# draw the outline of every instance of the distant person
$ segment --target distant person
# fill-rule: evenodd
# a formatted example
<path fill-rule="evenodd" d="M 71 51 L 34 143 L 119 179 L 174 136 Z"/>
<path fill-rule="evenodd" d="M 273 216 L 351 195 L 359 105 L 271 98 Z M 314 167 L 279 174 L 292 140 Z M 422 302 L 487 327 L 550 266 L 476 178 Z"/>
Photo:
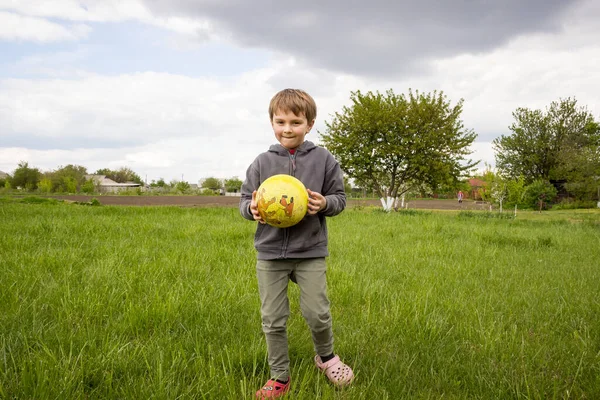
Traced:
<path fill-rule="evenodd" d="M 458 199 L 458 202 L 461 203 L 462 203 L 464 195 L 462 191 L 459 191 L 457 195 Z"/>
<path fill-rule="evenodd" d="M 241 189 L 240 212 L 244 218 L 258 222 L 254 242 L 257 253 L 256 267 L 261 305 L 262 328 L 266 338 L 270 378 L 262 388 L 255 393 L 257 398 L 276 398 L 290 391 L 290 365 L 286 323 L 290 312 L 287 293 L 289 280 L 299 285 L 301 311 L 311 331 L 316 354 L 314 358 L 315 365 L 336 386 L 349 385 L 354 377 L 353 370 L 334 354 L 332 324 L 329 300 L 327 296 L 326 267 L 325 257 L 329 255 L 326 217 L 332 217 L 342 212 L 347 205 L 341 168 L 330 152 L 304 139 L 315 123 L 317 109 L 313 98 L 303 90 L 286 89 L 277 93 L 270 102 L 269 117 L 278 144 L 272 145 L 267 152 L 260 154 L 249 167 Z M 296 177 L 306 186 L 309 198 L 307 215 L 297 224 L 288 228 L 277 228 L 265 224 L 259 213 L 256 200 L 256 192 L 263 181 L 276 174 L 288 174 Z"/>

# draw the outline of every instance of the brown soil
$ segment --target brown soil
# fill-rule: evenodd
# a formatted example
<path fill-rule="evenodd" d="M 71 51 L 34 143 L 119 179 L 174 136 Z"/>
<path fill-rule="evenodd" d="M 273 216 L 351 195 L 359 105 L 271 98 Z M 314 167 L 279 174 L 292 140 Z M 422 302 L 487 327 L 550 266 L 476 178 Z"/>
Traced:
<path fill-rule="evenodd" d="M 147 206 L 169 206 L 192 207 L 237 207 L 240 197 L 220 196 L 115 196 L 105 195 L 97 196 L 75 195 L 52 196 L 52 197 L 69 201 L 88 202 L 95 198 L 103 205 Z M 487 210 L 490 206 L 480 202 L 464 201 L 461 205 L 455 200 L 427 199 L 429 200 L 413 200 L 408 202 L 408 209 L 465 210 Z M 372 199 L 367 200 L 359 199 L 348 199 L 348 207 L 361 207 L 370 206 L 381 207 L 381 201 Z"/>

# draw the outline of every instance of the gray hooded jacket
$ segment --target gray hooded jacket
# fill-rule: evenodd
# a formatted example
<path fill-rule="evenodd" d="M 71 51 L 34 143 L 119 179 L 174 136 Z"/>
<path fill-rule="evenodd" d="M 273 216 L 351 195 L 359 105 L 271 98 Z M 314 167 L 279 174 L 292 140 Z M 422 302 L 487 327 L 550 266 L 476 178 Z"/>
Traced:
<path fill-rule="evenodd" d="M 263 224 L 258 224 L 254 240 L 254 245 L 258 252 L 258 259 L 263 260 L 294 258 L 314 258 L 328 256 L 328 239 L 326 223 L 326 216 L 334 216 L 342 212 L 347 204 L 344 189 L 343 176 L 340 166 L 328 150 L 317 146 L 310 141 L 306 141 L 297 148 L 294 156 L 290 155 L 289 151 L 279 144 L 272 145 L 268 151 L 259 155 L 247 170 L 246 177 L 241 189 L 240 212 L 243 217 L 249 220 L 254 220 L 250 208 L 253 191 L 258 189 L 264 180 L 276 174 L 286 174 L 294 176 L 302 182 L 306 188 L 322 194 L 327 200 L 326 208 L 315 215 L 307 215 L 297 224 L 288 228 L 278 228 Z"/>

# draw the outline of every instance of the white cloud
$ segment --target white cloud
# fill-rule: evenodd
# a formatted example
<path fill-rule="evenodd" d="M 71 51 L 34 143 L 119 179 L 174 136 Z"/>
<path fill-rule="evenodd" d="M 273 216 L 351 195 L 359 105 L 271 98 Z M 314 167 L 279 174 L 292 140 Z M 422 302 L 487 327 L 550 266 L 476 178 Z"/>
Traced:
<path fill-rule="evenodd" d="M 36 42 L 71 41 L 79 40 L 88 36 L 91 28 L 84 24 L 71 24 L 66 26 L 46 20 L 41 18 L 26 16 L 8 12 L 0 11 L 0 40 L 15 41 L 32 41 Z"/>
<path fill-rule="evenodd" d="M 390 77 L 383 74 L 353 74 L 314 66 L 323 64 L 286 52 L 274 53 L 268 67 L 222 78 L 192 77 L 151 71 L 154 66 L 148 65 L 148 72 L 105 76 L 69 68 L 85 55 L 77 52 L 25 57 L 16 66 L 33 71 L 65 71 L 45 79 L 0 79 L 0 149 L 0 170 L 11 172 L 22 159 L 47 171 L 70 163 L 84 165 L 91 171 L 101 168 L 127 166 L 149 179 L 180 179 L 182 174 L 190 183 L 209 176 L 225 177 L 243 176 L 246 168 L 257 154 L 267 149 L 274 140 L 267 118 L 267 107 L 272 94 L 285 87 L 302 87 L 312 94 L 320 107 L 316 128 L 323 132 L 325 120 L 348 103 L 350 91 L 384 91 L 392 87 L 398 95 L 411 88 L 422 91 L 443 90 L 454 104 L 460 97 L 465 99 L 463 119 L 466 128 L 472 128 L 481 136 L 473 146 L 475 158 L 493 164 L 492 140 L 507 131 L 516 107 L 543 108 L 562 97 L 574 96 L 597 115 L 600 110 L 600 68 L 600 45 L 597 40 L 600 30 L 591 16 L 600 14 L 598 2 L 587 0 L 578 8 L 569 10 L 559 28 L 542 33 L 516 35 L 501 45 L 480 53 L 454 52 L 431 62 L 422 74 Z M 13 32 L 2 25 L 1 16 L 6 14 L 63 29 L 75 37 L 77 33 L 44 18 L 57 18 L 62 21 L 91 22 L 138 20 L 190 37 L 212 40 L 227 38 L 227 31 L 218 30 L 211 20 L 178 15 L 151 14 L 140 1 L 67 1 L 52 3 L 45 1 L 16 2 L 0 0 L 0 10 L 7 9 L 23 15 L 0 12 L 0 32 Z M 298 23 L 309 26 L 319 18 L 307 12 Z M 48 32 L 40 37 L 70 40 Z M 373 58 L 369 63 L 376 64 L 390 61 L 384 58 Z M 339 57 L 335 46 L 328 48 L 332 57 Z M 315 129 L 307 139 L 319 142 Z M 341 57 L 339 63 L 354 63 L 354 59 Z M 305 45 L 316 46 L 322 43 L 312 41 Z M 356 47 L 355 56 L 362 51 Z M 35 40 L 14 38 L 8 40 Z"/>
<path fill-rule="evenodd" d="M 62 0 L 58 1 L 36 0 L 29 0 L 25 2 L 20 2 L 8 0 L 0 0 L 0 27 L 0 39 L 11 40 L 21 39 L 42 41 L 63 40 L 74 40 L 86 37 L 90 29 L 87 25 L 79 24 L 63 25 L 47 20 L 54 19 L 62 21 L 72 21 L 92 23 L 138 21 L 159 27 L 198 41 L 215 40 L 220 37 L 214 30 L 211 21 L 202 17 L 168 16 L 154 15 L 141 1 L 133 0 Z M 19 32 L 25 29 L 34 33 Z M 3 18 L 3 14 L 10 16 Z M 13 13 L 1 11 L 8 10 Z"/>

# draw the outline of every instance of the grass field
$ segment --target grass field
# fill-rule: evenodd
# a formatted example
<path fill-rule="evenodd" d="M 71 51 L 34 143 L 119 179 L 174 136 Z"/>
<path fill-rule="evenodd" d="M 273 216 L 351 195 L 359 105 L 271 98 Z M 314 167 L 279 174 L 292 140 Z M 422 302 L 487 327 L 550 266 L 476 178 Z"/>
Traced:
<path fill-rule="evenodd" d="M 349 210 L 329 221 L 330 238 L 329 285 L 337 353 L 356 370 L 356 384 L 344 391 L 334 390 L 312 364 L 313 350 L 308 330 L 299 312 L 297 287 L 290 285 L 292 315 L 288 321 L 292 367 L 292 399 L 505 399 L 600 398 L 600 211 L 520 213 L 516 219 L 488 218 L 486 213 L 424 212 L 414 211 L 386 214 L 369 208 Z M 91 207 L 62 204 L 23 204 L 0 201 L 0 399 L 152 399 L 249 399 L 268 377 L 254 266 L 253 223 L 242 219 L 234 208 L 119 207 Z"/>

